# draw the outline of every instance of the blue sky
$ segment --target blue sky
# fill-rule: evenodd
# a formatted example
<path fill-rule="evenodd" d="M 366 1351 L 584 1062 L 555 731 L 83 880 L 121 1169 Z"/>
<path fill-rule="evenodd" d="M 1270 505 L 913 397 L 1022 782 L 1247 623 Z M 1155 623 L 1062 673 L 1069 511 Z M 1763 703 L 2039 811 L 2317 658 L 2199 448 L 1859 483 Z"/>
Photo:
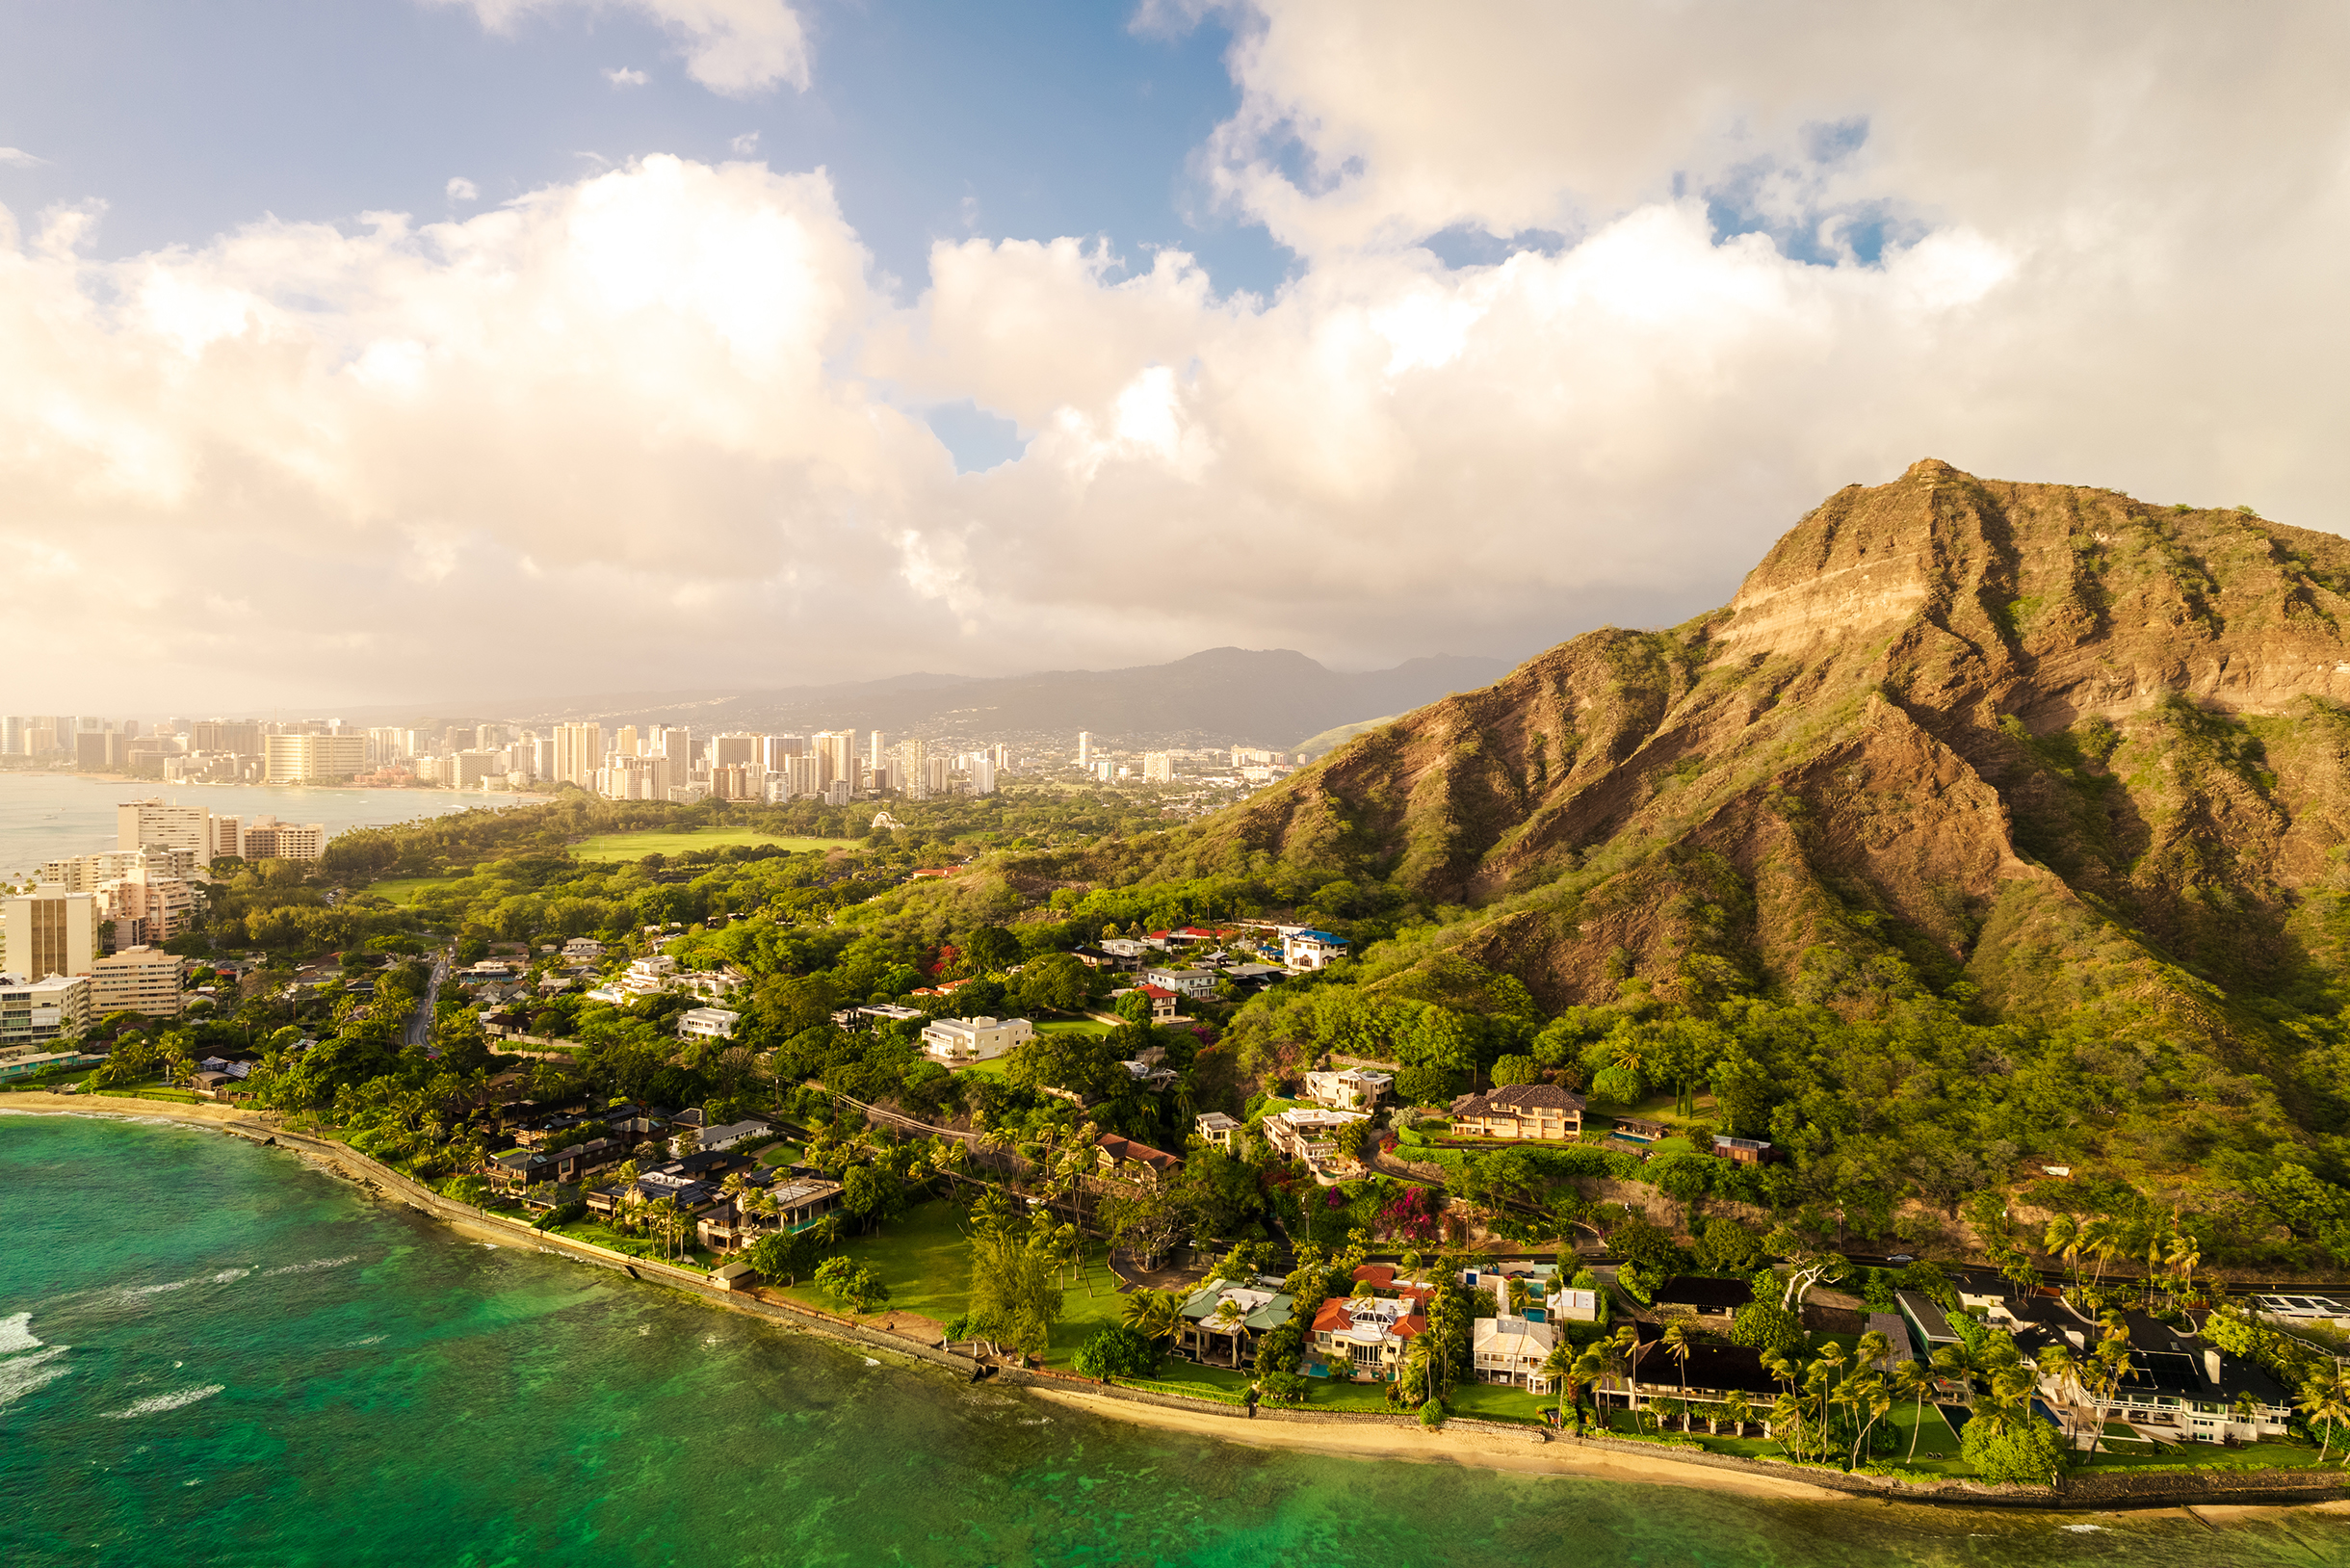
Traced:
<path fill-rule="evenodd" d="M 261 216 L 338 222 L 365 209 L 403 209 L 428 221 L 451 212 L 445 182 L 467 177 L 491 203 L 651 151 L 719 161 L 749 132 L 759 156 L 779 168 L 830 170 L 846 215 L 884 270 L 919 290 L 934 238 L 1105 234 L 1128 257 L 1169 246 L 1199 254 L 1221 288 L 1270 292 L 1292 262 L 1258 224 L 1214 212 L 1189 168 L 1193 152 L 1238 102 L 1223 58 L 1231 37 L 1213 16 L 1185 31 L 1137 33 L 1112 4 L 822 3 L 803 13 L 814 55 L 811 87 L 730 99 L 690 81 L 658 26 L 630 11 L 538 13 L 505 34 L 485 30 L 469 8 L 392 1 L 118 0 L 94 8 L 15 0 L 0 8 L 0 142 L 45 160 L 35 168 L 0 169 L 0 199 L 20 211 L 97 196 L 109 204 L 96 249 L 117 256 L 202 240 Z M 642 85 L 614 86 L 613 69 L 642 71 Z"/>

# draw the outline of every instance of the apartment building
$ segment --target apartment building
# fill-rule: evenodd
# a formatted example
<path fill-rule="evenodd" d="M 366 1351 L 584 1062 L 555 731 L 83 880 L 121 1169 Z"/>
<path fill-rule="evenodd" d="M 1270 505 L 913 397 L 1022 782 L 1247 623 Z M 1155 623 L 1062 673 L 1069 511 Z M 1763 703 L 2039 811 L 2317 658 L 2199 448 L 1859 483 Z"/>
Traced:
<path fill-rule="evenodd" d="M 51 976 L 35 981 L 13 974 L 0 974 L 0 1047 L 24 1046 L 81 1032 L 92 1020 L 91 980 L 85 976 Z"/>
<path fill-rule="evenodd" d="M 134 1011 L 150 1018 L 177 1017 L 184 1010 L 187 960 L 157 948 L 142 945 L 130 947 L 95 961 L 90 973 L 90 1003 L 94 1016 L 102 1018 L 118 1011 Z"/>
<path fill-rule="evenodd" d="M 299 733 L 262 736 L 263 779 L 268 784 L 291 784 L 316 780 L 345 780 L 367 770 L 367 740 L 363 734 Z"/>
<path fill-rule="evenodd" d="M 242 857 L 248 860 L 270 859 L 310 861 L 320 860 L 328 834 L 323 823 L 300 824 L 280 823 L 274 815 L 261 815 L 237 827 L 235 819 L 224 819 L 237 833 Z"/>
<path fill-rule="evenodd" d="M 552 781 L 573 783 L 585 789 L 593 789 L 597 783 L 596 774 L 603 766 L 606 754 L 602 725 L 590 722 L 558 723 L 554 728 L 555 758 Z"/>
<path fill-rule="evenodd" d="M 87 976 L 101 950 L 99 898 L 92 892 L 71 892 L 52 884 L 0 901 L 0 933 L 4 933 L 5 946 L 0 948 L 0 967 L 32 980 L 52 976 Z"/>

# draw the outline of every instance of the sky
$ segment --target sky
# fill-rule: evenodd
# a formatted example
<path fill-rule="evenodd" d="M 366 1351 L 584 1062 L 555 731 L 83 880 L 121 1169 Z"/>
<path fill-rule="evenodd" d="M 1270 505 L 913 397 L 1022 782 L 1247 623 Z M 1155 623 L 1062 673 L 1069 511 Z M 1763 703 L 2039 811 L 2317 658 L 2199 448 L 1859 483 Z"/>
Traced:
<path fill-rule="evenodd" d="M 1888 8 L 1686 0 L 1435 7 L 1359 0 L 990 6 L 837 0 L 254 0 L 0 4 L 0 534 L 15 642 L 0 711 L 174 714 L 862 679 L 922 668 L 978 674 L 1153 663 L 1212 646 L 1293 647 L 1345 669 L 1441 652 L 1522 657 L 1596 624 L 1665 625 L 1725 600 L 1770 543 L 1829 491 L 1936 457 L 1988 477 L 2097 484 L 2340 532 L 2350 104 L 2336 81 L 2350 21 L 2339 6 L 2035 5 Z"/>

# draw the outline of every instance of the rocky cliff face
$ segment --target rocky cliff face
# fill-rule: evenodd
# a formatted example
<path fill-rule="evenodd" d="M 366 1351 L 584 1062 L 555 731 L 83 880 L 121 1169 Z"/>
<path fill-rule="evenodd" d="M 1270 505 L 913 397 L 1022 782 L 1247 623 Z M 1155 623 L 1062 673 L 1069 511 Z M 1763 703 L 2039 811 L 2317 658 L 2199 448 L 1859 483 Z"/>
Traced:
<path fill-rule="evenodd" d="M 2159 508 L 2107 490 L 1985 481 L 1926 459 L 1888 485 L 1840 490 L 1781 539 L 1726 608 L 1667 632 L 1597 631 L 1556 647 L 1485 690 L 1449 697 L 1360 739 L 1211 828 L 1221 845 L 1399 881 L 1428 907 L 1458 905 L 1445 944 L 1519 978 L 1553 1006 L 1607 999 L 1628 977 L 1688 1002 L 1732 983 L 1774 985 L 1849 1008 L 1900 985 L 1972 986 L 1986 1006 L 2020 1022 L 2107 1017 L 2128 1033 L 2208 1041 L 2207 1072 L 2263 1069 L 2275 1042 L 2245 998 L 2325 990 L 2343 944 L 2350 732 L 2350 542 L 2229 511 Z"/>

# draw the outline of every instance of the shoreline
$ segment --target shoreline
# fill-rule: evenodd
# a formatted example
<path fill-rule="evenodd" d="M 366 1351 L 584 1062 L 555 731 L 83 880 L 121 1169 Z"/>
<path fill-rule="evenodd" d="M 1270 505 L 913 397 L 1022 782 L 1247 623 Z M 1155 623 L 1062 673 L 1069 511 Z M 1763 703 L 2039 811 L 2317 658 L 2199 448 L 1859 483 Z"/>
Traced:
<path fill-rule="evenodd" d="M 1260 1418 L 1254 1422 L 1207 1408 L 1196 1409 L 1047 1384 L 1031 1372 L 1003 1376 L 1004 1385 L 1107 1419 L 1266 1450 L 1279 1449 L 1350 1458 L 1452 1464 L 1505 1473 L 1575 1477 L 1626 1483 L 1686 1487 L 1719 1494 L 1804 1502 L 1867 1501 L 1942 1507 L 1968 1506 L 2004 1511 L 2017 1505 L 1993 1497 L 1904 1496 L 1897 1491 L 1838 1487 L 1749 1468 L 1742 1462 L 1698 1462 L 1481 1428 L 1471 1417 L 1431 1432 L 1414 1423 L 1323 1422 Z M 312 1137 L 263 1123 L 234 1107 L 23 1090 L 0 1094 L 0 1113 L 178 1122 L 258 1143 L 279 1137 Z M 2230 1501 L 2223 1497 L 2034 1499 L 2024 1505 L 2033 1511 L 2089 1514 L 2116 1511 L 2185 1513 L 2207 1525 L 2288 1510 L 2350 1511 L 2350 1499 Z M 521 1237 L 439 1210 L 417 1210 L 474 1244 L 520 1247 Z M 862 1352 L 886 1349 L 795 1311 L 787 1326 Z M 273 1145 L 343 1181 L 360 1180 L 336 1163 L 291 1142 Z M 717 1310 L 749 1310 L 749 1306 L 681 1290 Z M 915 1363 L 940 1359 L 934 1350 L 908 1346 Z"/>
<path fill-rule="evenodd" d="M 1715 1470 L 1689 1464 L 1541 1442 L 1534 1433 L 1523 1438 L 1446 1427 L 1432 1432 L 1416 1424 L 1314 1424 L 1268 1419 L 1251 1421 L 1136 1402 L 1080 1391 L 1027 1385 L 1028 1392 L 1041 1398 L 1107 1418 L 1262 1449 L 1280 1449 L 1346 1457 L 1453 1464 L 1510 1473 L 1565 1476 L 1622 1482 L 1686 1487 L 1721 1493 L 1816 1502 L 1857 1502 L 1852 1494 L 1771 1476 Z"/>

